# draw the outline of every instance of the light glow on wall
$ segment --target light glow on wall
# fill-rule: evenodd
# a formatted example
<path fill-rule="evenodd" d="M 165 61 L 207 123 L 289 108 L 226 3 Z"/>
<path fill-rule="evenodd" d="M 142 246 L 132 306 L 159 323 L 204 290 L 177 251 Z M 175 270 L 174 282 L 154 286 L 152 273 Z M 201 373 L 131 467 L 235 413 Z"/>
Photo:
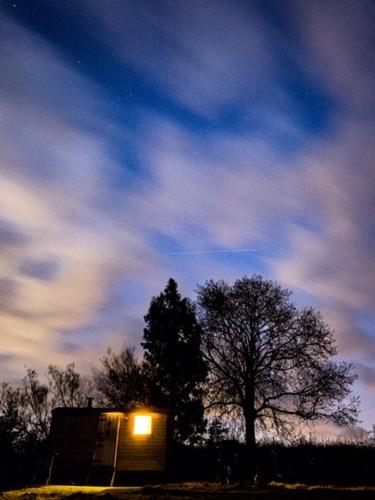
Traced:
<path fill-rule="evenodd" d="M 151 415 L 135 415 L 134 420 L 134 435 L 151 435 L 152 429 L 152 419 Z"/>

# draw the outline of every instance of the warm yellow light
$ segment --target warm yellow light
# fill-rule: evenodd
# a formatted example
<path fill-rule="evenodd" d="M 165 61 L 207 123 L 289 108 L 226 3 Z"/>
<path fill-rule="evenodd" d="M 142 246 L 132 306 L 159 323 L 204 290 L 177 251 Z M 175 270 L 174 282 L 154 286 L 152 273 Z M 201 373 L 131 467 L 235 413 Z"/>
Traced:
<path fill-rule="evenodd" d="M 149 415 L 135 415 L 134 420 L 134 434 L 137 435 L 150 435 L 152 431 L 152 417 Z"/>

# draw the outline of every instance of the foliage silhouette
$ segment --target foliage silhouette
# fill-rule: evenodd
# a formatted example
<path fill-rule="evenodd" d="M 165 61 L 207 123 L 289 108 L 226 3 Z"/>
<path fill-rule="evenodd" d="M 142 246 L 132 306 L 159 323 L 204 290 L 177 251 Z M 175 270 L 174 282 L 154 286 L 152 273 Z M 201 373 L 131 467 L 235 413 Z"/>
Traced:
<path fill-rule="evenodd" d="M 145 363 L 148 375 L 151 405 L 169 407 L 172 417 L 172 429 L 174 440 L 181 442 L 188 440 L 192 443 L 204 430 L 203 384 L 207 374 L 207 368 L 202 356 L 201 347 L 201 329 L 196 317 L 195 308 L 192 302 L 187 298 L 182 298 L 178 290 L 177 284 L 173 279 L 169 279 L 164 291 L 158 296 L 151 300 L 149 310 L 145 318 L 144 340 L 142 344 L 145 352 Z"/>

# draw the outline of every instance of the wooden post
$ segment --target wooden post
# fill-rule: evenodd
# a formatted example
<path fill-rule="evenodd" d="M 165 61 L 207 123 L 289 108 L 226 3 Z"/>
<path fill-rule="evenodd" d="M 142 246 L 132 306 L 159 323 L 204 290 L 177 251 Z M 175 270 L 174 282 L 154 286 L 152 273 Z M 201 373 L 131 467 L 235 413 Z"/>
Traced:
<path fill-rule="evenodd" d="M 49 469 L 48 476 L 46 483 L 46 485 L 50 485 L 51 483 L 52 474 L 54 462 L 55 460 L 55 456 L 58 454 L 54 452 L 50 463 Z"/>
<path fill-rule="evenodd" d="M 121 415 L 119 415 L 118 418 L 116 436 L 116 440 L 114 457 L 113 468 L 113 472 L 110 484 L 111 487 L 115 486 L 114 485 L 115 480 L 117 465 L 117 461 L 118 449 L 119 439 L 120 423 Z"/>

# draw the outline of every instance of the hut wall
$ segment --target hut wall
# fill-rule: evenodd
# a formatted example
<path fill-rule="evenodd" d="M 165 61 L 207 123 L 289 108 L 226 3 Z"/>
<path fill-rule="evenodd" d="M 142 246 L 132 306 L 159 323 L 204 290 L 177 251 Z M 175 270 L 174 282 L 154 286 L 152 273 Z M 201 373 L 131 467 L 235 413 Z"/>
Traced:
<path fill-rule="evenodd" d="M 55 413 L 53 417 L 49 442 L 51 449 L 55 454 L 54 475 L 54 480 L 84 482 L 91 468 L 96 440 L 98 416 L 94 414 L 85 415 L 63 414 Z"/>
<path fill-rule="evenodd" d="M 152 431 L 151 435 L 144 435 L 136 436 L 133 434 L 135 413 L 131 413 L 125 418 L 121 419 L 120 426 L 120 430 L 117 465 L 118 470 L 127 471 L 162 471 L 165 469 L 166 459 L 167 437 L 167 413 L 147 412 L 152 418 Z"/>

